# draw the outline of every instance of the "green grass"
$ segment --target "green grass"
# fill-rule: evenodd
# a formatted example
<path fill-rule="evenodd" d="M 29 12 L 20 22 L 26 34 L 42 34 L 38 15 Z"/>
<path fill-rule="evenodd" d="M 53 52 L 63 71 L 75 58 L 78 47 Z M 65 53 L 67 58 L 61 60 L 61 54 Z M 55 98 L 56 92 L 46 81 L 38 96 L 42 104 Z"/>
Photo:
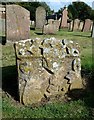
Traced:
<path fill-rule="evenodd" d="M 3 115 L 7 118 L 12 118 L 10 117 L 15 118 L 67 118 L 65 119 L 71 118 L 78 119 L 79 117 L 79 120 L 82 118 L 88 118 L 92 117 L 90 115 L 90 111 L 89 113 L 88 107 L 86 107 L 84 102 L 80 100 L 76 101 L 72 101 L 64 104 L 62 101 L 62 103 L 58 103 L 48 104 L 47 105 L 36 108 L 32 108 L 19 105 L 19 103 L 15 103 L 14 105 L 14 102 L 6 96 L 3 101 Z"/>
<path fill-rule="evenodd" d="M 4 93 L 3 94 L 3 104 L 2 102 L 3 107 L 2 111 L 4 119 L 5 118 L 62 118 L 69 119 L 71 118 L 75 120 L 78 119 L 80 120 L 85 118 L 86 119 L 94 118 L 94 92 L 89 89 L 90 90 L 85 91 L 82 96 L 74 100 L 73 98 L 71 101 L 67 102 L 61 101 L 63 102 L 56 102 L 47 104 L 43 106 L 41 106 L 37 108 L 32 108 L 32 106 L 27 107 L 22 105 L 14 100 L 13 98 L 9 97 Z M 32 30 L 31 33 L 31 39 L 36 38 L 34 37 L 39 37 L 43 39 L 46 38 L 54 37 L 58 39 L 65 39 L 72 40 L 79 43 L 81 51 L 81 56 L 82 70 L 84 74 L 84 79 L 88 79 L 90 82 L 90 83 L 94 83 L 94 81 L 93 81 L 91 76 L 93 63 L 92 62 L 92 39 L 89 32 L 85 33 L 86 32 L 68 32 L 65 30 L 58 31 L 56 35 L 38 35 L 35 33 L 41 33 L 41 32 L 37 30 L 37 31 Z M 13 82 L 16 76 L 16 70 L 15 63 L 16 65 L 15 59 L 15 55 L 13 46 L 14 45 L 9 43 L 4 46 L 2 46 L 2 58 L 3 76 L 3 80 L 6 81 L 6 79 L 9 85 L 11 80 L 12 83 Z M 91 82 L 92 80 L 93 82 Z"/>

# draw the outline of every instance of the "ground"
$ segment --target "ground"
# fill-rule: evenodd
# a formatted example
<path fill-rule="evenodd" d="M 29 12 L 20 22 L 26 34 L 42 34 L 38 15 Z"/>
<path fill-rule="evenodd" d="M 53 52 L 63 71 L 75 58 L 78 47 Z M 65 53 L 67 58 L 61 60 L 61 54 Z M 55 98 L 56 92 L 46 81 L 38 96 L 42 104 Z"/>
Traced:
<path fill-rule="evenodd" d="M 31 30 L 31 39 L 38 37 L 44 39 L 42 38 L 47 38 L 54 37 L 58 39 L 65 39 L 72 40 L 78 42 L 80 46 L 81 56 L 82 78 L 84 83 L 87 85 L 84 90 L 80 90 L 80 89 L 73 91 L 71 91 L 72 95 L 72 97 L 70 93 L 71 100 L 64 101 L 51 103 L 37 107 L 29 106 L 25 106 L 14 100 L 15 99 L 16 99 L 14 94 L 17 94 L 14 89 L 14 86 L 11 86 L 11 92 L 10 89 L 6 87 L 15 82 L 17 74 L 16 69 L 15 55 L 13 45 L 12 43 L 8 43 L 5 45 L 0 45 L 2 48 L 0 52 L 2 51 L 2 59 L 1 58 L 0 61 L 1 64 L 1 59 L 2 61 L 2 84 L 3 88 L 2 105 L 2 112 L 3 118 L 63 118 L 67 119 L 69 118 L 76 119 L 76 118 L 80 120 L 81 119 L 83 118 L 88 119 L 94 119 L 94 95 L 93 97 L 94 92 L 93 85 L 94 85 L 93 76 L 93 71 L 92 69 L 94 65 L 92 61 L 92 39 L 90 36 L 90 32 L 69 32 L 66 30 L 62 30 L 58 31 L 56 35 L 42 35 L 40 31 L 39 30 L 35 31 L 36 30 Z"/>

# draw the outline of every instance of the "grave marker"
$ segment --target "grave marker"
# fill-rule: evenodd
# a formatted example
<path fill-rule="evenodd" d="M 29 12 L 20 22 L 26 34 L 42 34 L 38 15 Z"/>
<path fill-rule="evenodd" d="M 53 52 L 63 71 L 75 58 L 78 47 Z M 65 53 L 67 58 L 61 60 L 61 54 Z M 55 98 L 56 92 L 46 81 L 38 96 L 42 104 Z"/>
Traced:
<path fill-rule="evenodd" d="M 46 12 L 44 8 L 40 6 L 36 9 L 36 29 L 42 29 L 46 21 Z"/>
<path fill-rule="evenodd" d="M 72 89 L 82 88 L 81 71 L 81 64 L 79 56 L 79 46 L 77 43 L 73 43 L 73 41 L 63 40 L 58 40 L 52 37 L 53 38 L 49 38 L 43 39 L 38 38 L 31 40 L 31 39 L 23 41 L 24 40 L 15 43 L 16 61 L 17 61 L 18 75 L 19 90 L 20 98 L 20 102 L 26 105 L 40 102 L 44 99 L 46 99 L 46 100 L 52 96 L 60 95 L 64 97 L 65 93 Z"/>

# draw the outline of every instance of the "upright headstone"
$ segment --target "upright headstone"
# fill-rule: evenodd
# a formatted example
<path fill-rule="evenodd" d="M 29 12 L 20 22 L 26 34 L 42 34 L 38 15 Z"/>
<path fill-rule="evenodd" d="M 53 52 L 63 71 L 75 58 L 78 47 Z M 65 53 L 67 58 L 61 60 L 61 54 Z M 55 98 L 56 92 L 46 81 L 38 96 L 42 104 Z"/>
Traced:
<path fill-rule="evenodd" d="M 93 23 L 93 25 L 92 25 L 92 38 L 94 38 L 94 23 Z M 92 2 L 92 9 L 94 10 L 94 1 Z M 93 21 L 94 22 L 94 21 Z"/>
<path fill-rule="evenodd" d="M 68 13 L 67 8 L 65 8 L 62 13 L 62 19 L 61 24 L 61 28 L 67 28 L 68 26 L 67 19 L 68 21 Z"/>
<path fill-rule="evenodd" d="M 79 30 L 80 31 L 82 31 L 84 23 L 85 22 L 80 21 Z"/>
<path fill-rule="evenodd" d="M 94 37 L 94 24 L 93 26 L 92 37 L 93 39 Z"/>
<path fill-rule="evenodd" d="M 42 29 L 46 21 L 46 12 L 44 8 L 40 6 L 36 9 L 36 29 Z"/>
<path fill-rule="evenodd" d="M 73 24 L 73 19 L 69 24 L 68 28 L 70 32 L 71 30 L 72 32 Z"/>
<path fill-rule="evenodd" d="M 75 19 L 74 22 L 74 26 L 73 31 L 77 31 L 79 29 L 80 21 L 79 19 Z"/>
<path fill-rule="evenodd" d="M 58 20 L 54 20 L 50 19 L 49 21 L 48 19 L 48 24 L 44 25 L 43 30 L 43 34 L 56 34 L 56 33 L 59 29 L 60 22 Z"/>
<path fill-rule="evenodd" d="M 5 32 L 6 34 L 5 29 L 5 17 L 6 19 L 5 15 L 6 17 L 5 13 L 6 15 L 5 11 L 6 13 L 5 9 L 5 5 L 0 4 L 0 32 L 1 36 L 5 36 Z"/>
<path fill-rule="evenodd" d="M 83 31 L 86 32 L 91 31 L 92 21 L 90 19 L 86 19 L 85 22 L 85 23 Z"/>
<path fill-rule="evenodd" d="M 6 5 L 6 39 L 9 40 L 13 41 L 20 40 L 28 39 L 30 36 L 30 12 L 24 8 L 18 5 L 17 5 L 11 4 L 13 5 Z"/>

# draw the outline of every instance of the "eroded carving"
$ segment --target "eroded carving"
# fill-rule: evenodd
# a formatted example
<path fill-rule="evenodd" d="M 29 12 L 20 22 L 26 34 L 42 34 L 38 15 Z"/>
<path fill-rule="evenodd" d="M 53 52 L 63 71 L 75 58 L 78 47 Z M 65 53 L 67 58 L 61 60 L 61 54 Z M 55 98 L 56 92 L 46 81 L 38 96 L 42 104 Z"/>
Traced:
<path fill-rule="evenodd" d="M 22 41 L 17 42 L 15 43 L 15 47 L 17 62 L 18 71 L 19 87 L 20 97 L 20 101 L 25 104 L 30 104 L 35 103 L 40 101 L 44 98 L 46 99 L 51 96 L 53 95 L 61 94 L 63 95 L 71 89 L 73 88 L 77 88 L 82 87 L 81 74 L 80 76 L 81 68 L 81 64 L 79 56 L 79 46 L 78 44 L 73 42 L 74 41 L 62 40 L 58 40 L 53 37 L 52 38 L 41 40 L 43 39 L 37 38 L 32 40 L 30 39 Z"/>

